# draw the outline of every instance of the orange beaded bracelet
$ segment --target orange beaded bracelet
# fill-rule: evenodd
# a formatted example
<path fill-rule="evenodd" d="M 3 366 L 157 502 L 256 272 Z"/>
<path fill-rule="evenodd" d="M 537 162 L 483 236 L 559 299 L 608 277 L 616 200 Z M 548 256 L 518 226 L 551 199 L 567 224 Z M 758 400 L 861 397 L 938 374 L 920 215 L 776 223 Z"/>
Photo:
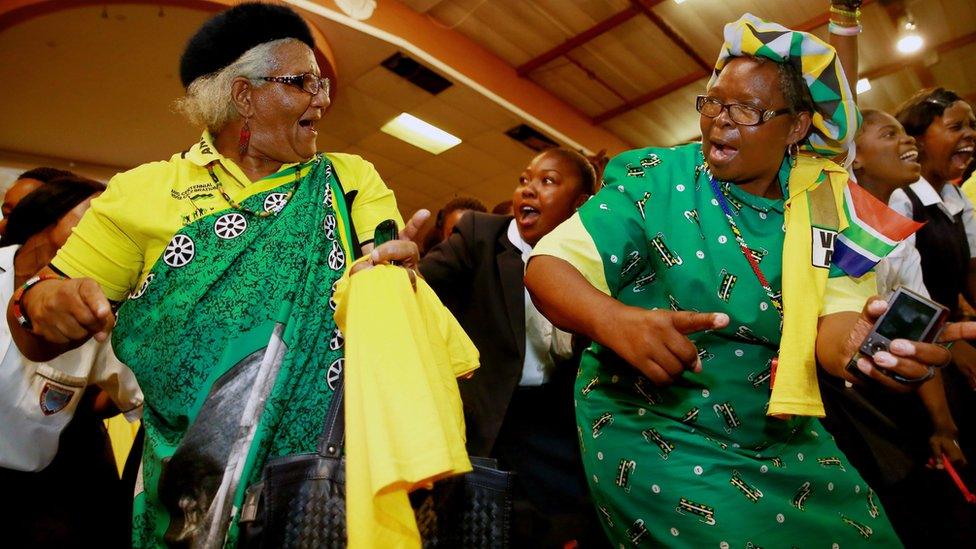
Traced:
<path fill-rule="evenodd" d="M 53 274 L 48 274 L 44 273 L 33 277 L 28 280 L 14 293 L 12 306 L 14 316 L 21 327 L 29 331 L 33 332 L 33 325 L 26 312 L 26 310 L 22 305 L 22 300 L 26 292 L 42 281 L 51 280 L 65 280 L 64 276 Z"/>

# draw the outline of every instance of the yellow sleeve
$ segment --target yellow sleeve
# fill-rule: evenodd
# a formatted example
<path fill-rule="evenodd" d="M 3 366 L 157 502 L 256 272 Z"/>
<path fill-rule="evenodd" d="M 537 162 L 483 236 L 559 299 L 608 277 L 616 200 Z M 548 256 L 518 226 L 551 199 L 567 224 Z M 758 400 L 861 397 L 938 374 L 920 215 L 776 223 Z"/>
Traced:
<path fill-rule="evenodd" d="M 127 184 L 133 171 L 113 177 L 104 193 L 92 201 L 91 206 L 52 262 L 52 266 L 72 278 L 86 277 L 94 279 L 102 288 L 107 298 L 114 301 L 120 301 L 127 297 L 142 272 L 145 252 L 137 242 L 128 219 L 134 213 L 129 210 L 139 202 L 128 195 L 131 185 Z"/>
<path fill-rule="evenodd" d="M 859 278 L 854 278 L 847 276 L 841 276 L 827 279 L 820 317 L 839 312 L 861 312 L 868 298 L 877 294 L 876 279 L 876 274 L 872 271 Z"/>
<path fill-rule="evenodd" d="M 398 210 L 394 194 L 385 184 L 372 164 L 356 155 L 329 152 L 328 156 L 335 167 L 342 187 L 345 193 L 355 190 L 358 192 L 352 206 L 352 221 L 357 233 L 357 237 L 361 244 L 372 242 L 375 228 L 379 223 L 387 219 L 394 219 L 400 229 L 404 227 L 404 222 Z"/>
<path fill-rule="evenodd" d="M 572 217 L 563 222 L 539 241 L 533 249 L 531 257 L 544 255 L 556 257 L 566 261 L 579 271 L 590 284 L 607 295 L 611 294 L 606 278 L 602 259 L 590 234 L 586 230 L 578 213 L 574 213 Z"/>
<path fill-rule="evenodd" d="M 961 185 L 961 189 L 964 195 L 972 202 L 976 205 L 976 173 L 974 173 L 968 180 Z"/>

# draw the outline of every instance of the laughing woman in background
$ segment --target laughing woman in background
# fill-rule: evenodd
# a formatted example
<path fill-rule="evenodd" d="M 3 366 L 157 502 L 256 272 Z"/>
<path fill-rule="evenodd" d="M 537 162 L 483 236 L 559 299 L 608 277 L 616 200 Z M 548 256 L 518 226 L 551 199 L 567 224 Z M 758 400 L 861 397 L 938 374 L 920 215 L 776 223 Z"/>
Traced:
<path fill-rule="evenodd" d="M 976 217 L 973 205 L 952 181 L 960 178 L 972 159 L 976 140 L 976 117 L 971 106 L 950 90 L 937 88 L 920 91 L 900 106 L 895 116 L 908 134 L 916 140 L 921 171 L 920 180 L 892 193 L 889 203 L 892 208 L 926 225 L 906 241 L 906 245 L 916 248 L 921 258 L 921 268 L 925 284 L 934 299 L 949 308 L 951 321 L 960 318 L 960 298 L 971 306 L 976 305 Z M 957 345 L 952 348 L 953 360 L 952 366 L 943 370 L 943 379 L 953 415 L 959 423 L 961 446 L 967 456 L 976 455 L 976 399 L 973 392 L 976 387 L 976 353 L 971 345 Z"/>

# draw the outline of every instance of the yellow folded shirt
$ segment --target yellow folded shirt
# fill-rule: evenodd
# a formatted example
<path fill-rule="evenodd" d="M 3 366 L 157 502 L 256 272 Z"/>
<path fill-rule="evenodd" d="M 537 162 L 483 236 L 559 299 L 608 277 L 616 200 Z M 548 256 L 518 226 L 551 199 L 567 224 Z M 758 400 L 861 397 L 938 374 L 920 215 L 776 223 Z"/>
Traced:
<path fill-rule="evenodd" d="M 472 470 L 465 448 L 464 419 L 456 378 L 472 372 L 478 365 L 478 352 L 468 336 L 426 283 L 418 278 L 415 292 L 403 267 L 378 266 L 341 279 L 335 297 L 337 304 L 336 321 L 345 338 L 346 484 L 348 547 L 421 547 L 421 541 L 407 493 L 445 477 Z"/>

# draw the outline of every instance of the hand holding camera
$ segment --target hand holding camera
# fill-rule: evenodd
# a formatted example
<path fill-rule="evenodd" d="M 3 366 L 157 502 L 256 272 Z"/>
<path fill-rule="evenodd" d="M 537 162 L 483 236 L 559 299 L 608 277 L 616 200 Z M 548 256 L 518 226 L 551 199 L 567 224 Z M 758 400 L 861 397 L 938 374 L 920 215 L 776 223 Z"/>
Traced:
<path fill-rule="evenodd" d="M 976 334 L 976 324 L 967 327 L 965 323 L 955 325 L 939 339 L 949 312 L 941 305 L 903 287 L 899 287 L 887 302 L 873 297 L 866 305 L 851 337 L 854 341 L 863 336 L 857 351 L 846 369 L 855 379 L 872 380 L 894 391 L 907 392 L 934 376 L 936 368 L 947 365 L 952 358 L 948 349 L 932 342 L 937 340 L 948 341 Z"/>

